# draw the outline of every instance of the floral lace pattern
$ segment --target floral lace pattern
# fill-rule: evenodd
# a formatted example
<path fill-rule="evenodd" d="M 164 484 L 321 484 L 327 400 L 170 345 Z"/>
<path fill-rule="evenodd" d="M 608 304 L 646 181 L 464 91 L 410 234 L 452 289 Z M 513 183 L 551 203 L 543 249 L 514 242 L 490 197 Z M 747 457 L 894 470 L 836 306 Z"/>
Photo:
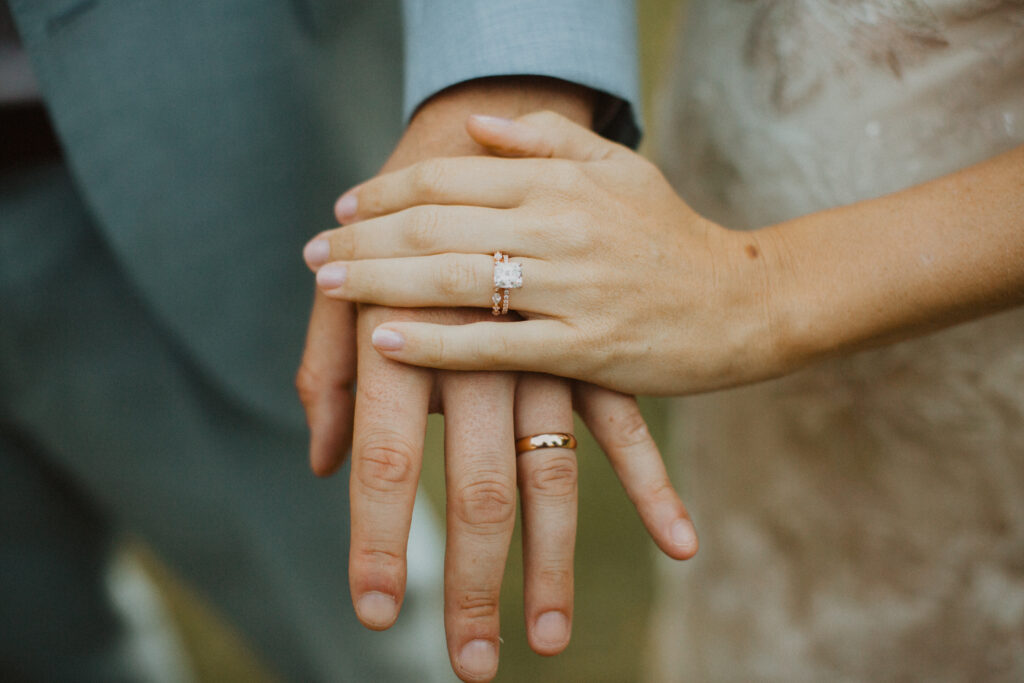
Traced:
<path fill-rule="evenodd" d="M 857 59 L 890 70 L 895 78 L 901 77 L 905 64 L 915 64 L 927 58 L 928 53 L 949 47 L 940 20 L 923 0 L 847 2 L 840 0 L 773 0 L 766 2 L 747 0 L 758 7 L 746 42 L 745 59 L 751 66 L 768 71 L 773 84 L 771 101 L 781 111 L 792 110 L 821 90 L 826 79 L 832 76 L 843 76 L 855 70 Z M 811 62 L 804 59 L 807 54 L 820 55 L 822 59 Z"/>
<path fill-rule="evenodd" d="M 696 209 L 734 228 L 749 228 L 896 190 L 951 171 L 1019 144 L 1024 134 L 1024 0 L 721 0 L 715 2 L 692 0 L 691 23 L 669 87 L 660 127 L 665 142 L 660 161 Z"/>
<path fill-rule="evenodd" d="M 1016 310 L 894 346 L 820 364 L 782 380 L 680 401 L 670 462 L 679 463 L 703 542 L 699 556 L 681 566 L 664 561 L 654 623 L 653 681 L 712 680 L 812 681 L 901 680 L 1024 680 L 1024 362 L 1024 311 Z M 1024 144 L 1024 0 L 690 0 L 689 22 L 664 98 L 656 145 L 669 178 L 696 210 L 732 228 L 749 228 L 899 190 Z"/>
<path fill-rule="evenodd" d="M 868 0 L 857 2 L 845 0 L 740 0 L 755 5 L 756 10 L 746 42 L 745 55 L 747 62 L 756 68 L 769 72 L 773 83 L 773 102 L 780 111 L 790 110 L 813 95 L 830 76 L 842 76 L 856 70 L 858 61 L 889 70 L 896 79 L 902 77 L 904 69 L 922 63 L 930 54 L 951 47 L 946 32 L 947 22 L 969 20 L 1011 4 L 1022 5 L 1021 0 L 974 0 L 970 2 L 929 2 L 925 0 Z M 823 58 L 810 64 L 804 59 L 809 53 Z"/>

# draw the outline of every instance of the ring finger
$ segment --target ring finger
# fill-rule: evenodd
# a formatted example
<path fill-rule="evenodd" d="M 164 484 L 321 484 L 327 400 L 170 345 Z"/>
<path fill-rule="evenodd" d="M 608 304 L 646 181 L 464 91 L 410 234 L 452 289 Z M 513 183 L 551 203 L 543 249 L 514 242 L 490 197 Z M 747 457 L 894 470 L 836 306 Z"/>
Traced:
<path fill-rule="evenodd" d="M 351 301 L 397 307 L 491 307 L 495 284 L 494 278 L 495 268 L 493 257 L 481 254 L 443 254 L 443 255 L 330 263 L 317 272 L 317 286 L 329 297 Z M 556 316 L 561 309 L 558 294 L 564 291 L 566 278 L 544 261 L 517 258 L 510 263 L 520 265 L 523 286 L 511 291 L 511 308 L 517 312 Z"/>
<path fill-rule="evenodd" d="M 573 610 L 573 562 L 577 515 L 577 463 L 574 450 L 566 448 L 542 448 L 517 454 L 517 476 L 522 502 L 525 618 L 529 643 L 533 650 L 542 655 L 554 655 L 565 649 L 570 639 Z M 573 428 L 570 387 L 567 381 L 549 375 L 527 374 L 522 376 L 517 387 L 515 417 L 517 439 L 548 433 L 572 434 Z"/>

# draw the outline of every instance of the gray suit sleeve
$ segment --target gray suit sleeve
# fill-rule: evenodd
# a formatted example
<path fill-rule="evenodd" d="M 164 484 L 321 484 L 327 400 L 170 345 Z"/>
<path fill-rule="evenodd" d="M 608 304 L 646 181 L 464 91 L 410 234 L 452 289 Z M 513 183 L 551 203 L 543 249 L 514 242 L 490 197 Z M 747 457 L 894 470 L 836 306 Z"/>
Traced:
<path fill-rule="evenodd" d="M 625 144 L 635 145 L 640 137 L 635 9 L 632 0 L 403 0 L 405 41 L 404 110 L 406 121 L 428 97 L 454 84 L 482 77 L 509 75 L 532 75 L 554 77 L 586 86 L 602 93 L 594 124 L 600 133 Z"/>

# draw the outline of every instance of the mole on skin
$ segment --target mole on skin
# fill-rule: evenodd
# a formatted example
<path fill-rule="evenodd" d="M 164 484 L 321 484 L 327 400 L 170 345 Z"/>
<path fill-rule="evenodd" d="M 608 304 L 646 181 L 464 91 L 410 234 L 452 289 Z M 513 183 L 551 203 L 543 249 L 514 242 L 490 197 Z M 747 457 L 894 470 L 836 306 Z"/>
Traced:
<path fill-rule="evenodd" d="M 749 244 L 745 246 L 745 251 L 749 258 L 755 259 L 759 256 L 759 252 L 756 246 L 752 244 Z"/>

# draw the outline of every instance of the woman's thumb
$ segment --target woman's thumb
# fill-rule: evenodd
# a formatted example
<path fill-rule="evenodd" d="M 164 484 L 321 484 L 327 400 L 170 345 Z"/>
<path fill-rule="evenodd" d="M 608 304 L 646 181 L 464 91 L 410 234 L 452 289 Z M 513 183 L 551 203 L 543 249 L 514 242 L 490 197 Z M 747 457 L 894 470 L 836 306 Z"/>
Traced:
<path fill-rule="evenodd" d="M 566 118 L 551 111 L 539 111 L 513 119 L 481 115 L 471 115 L 466 124 L 467 131 L 474 140 L 495 154 L 508 157 L 536 157 L 559 158 L 581 161 L 590 161 L 608 158 L 619 150 L 619 146 Z"/>

